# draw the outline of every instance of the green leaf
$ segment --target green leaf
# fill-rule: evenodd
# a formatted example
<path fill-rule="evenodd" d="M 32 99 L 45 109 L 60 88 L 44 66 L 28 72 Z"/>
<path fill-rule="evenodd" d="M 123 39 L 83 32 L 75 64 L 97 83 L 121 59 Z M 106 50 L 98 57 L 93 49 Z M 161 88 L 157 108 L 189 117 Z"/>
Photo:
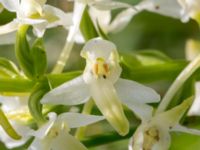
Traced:
<path fill-rule="evenodd" d="M 80 24 L 80 29 L 83 36 L 86 41 L 87 41 L 93 38 L 98 37 L 98 33 L 94 25 L 90 16 L 88 12 L 88 8 L 86 8 L 83 13 L 82 18 Z"/>
<path fill-rule="evenodd" d="M 144 65 L 151 65 L 161 63 L 167 62 L 173 60 L 167 56 L 163 53 L 157 50 L 144 50 L 142 51 L 141 51 L 135 54 L 137 59 Z"/>
<path fill-rule="evenodd" d="M 0 93 L 3 94 L 5 93 L 3 92 L 18 92 L 22 93 L 26 92 L 30 92 L 35 84 L 35 82 L 27 79 L 21 78 L 0 78 Z"/>
<path fill-rule="evenodd" d="M 200 136 L 183 133 L 173 132 L 171 134 L 172 136 L 172 140 L 171 138 L 172 143 L 170 149 L 171 150 L 197 150 L 200 146 Z"/>
<path fill-rule="evenodd" d="M 22 139 L 21 138 L 21 137 L 15 130 L 9 122 L 4 113 L 0 108 L 0 124 L 6 133 L 12 138 L 16 140 Z"/>
<path fill-rule="evenodd" d="M 14 78 L 12 77 L 20 76 L 19 70 L 18 70 L 16 65 L 11 61 L 5 58 L 0 57 L 0 77 L 10 77 Z"/>
<path fill-rule="evenodd" d="M 97 24 L 98 34 L 104 39 L 109 40 L 109 38 L 107 34 L 102 30 L 100 25 L 98 21 L 97 20 Z"/>
<path fill-rule="evenodd" d="M 33 60 L 30 54 L 30 47 L 26 37 L 26 35 L 28 27 L 27 25 L 22 25 L 24 26 L 20 26 L 18 32 L 17 31 L 16 42 L 15 47 L 16 57 L 19 63 L 21 68 L 25 74 L 28 78 L 34 78 L 34 73 Z"/>
<path fill-rule="evenodd" d="M 27 40 L 26 35 L 28 27 L 29 26 L 22 25 L 24 26 L 20 26 L 19 29 L 17 33 L 16 44 L 16 56 L 21 68 L 24 72 L 27 77 L 31 79 L 35 79 L 37 80 L 41 78 L 44 74 L 46 70 L 47 66 L 47 61 L 45 49 L 43 45 L 43 42 L 41 38 L 36 39 L 31 49 L 30 46 Z"/>
<path fill-rule="evenodd" d="M 33 67 L 34 71 L 34 74 L 35 78 L 39 79 L 42 75 L 43 76 L 46 71 L 47 67 L 47 59 L 45 49 L 43 45 L 43 41 L 42 38 L 37 38 L 39 39 L 36 39 L 31 49 L 31 55 L 33 60 L 34 68 Z"/>
<path fill-rule="evenodd" d="M 50 90 L 49 87 L 48 83 L 46 78 L 42 81 L 44 82 L 37 83 L 34 88 L 29 98 L 28 104 L 29 108 L 29 110 L 31 114 L 38 124 L 41 124 L 45 122 L 46 120 L 43 115 L 42 112 L 42 104 L 40 102 L 41 99 L 44 95 L 45 94 Z"/>
<path fill-rule="evenodd" d="M 134 80 L 145 83 L 150 82 L 152 82 L 164 80 L 173 80 L 187 64 L 187 62 L 186 61 L 176 60 L 170 60 L 165 57 L 154 57 L 146 55 L 144 59 L 141 57 L 142 58 L 138 59 L 138 54 L 134 55 L 123 55 L 121 58 L 121 65 L 123 69 L 122 76 L 124 78 L 126 78 Z M 149 65 L 148 63 L 147 59 L 148 60 L 149 60 Z M 151 63 L 150 61 L 151 59 L 152 61 Z"/>
<path fill-rule="evenodd" d="M 65 82 L 70 80 L 80 75 L 81 75 L 82 71 L 72 71 L 74 72 L 69 72 L 61 74 L 51 74 L 47 75 L 48 81 L 51 88 L 54 88 L 60 85 Z"/>

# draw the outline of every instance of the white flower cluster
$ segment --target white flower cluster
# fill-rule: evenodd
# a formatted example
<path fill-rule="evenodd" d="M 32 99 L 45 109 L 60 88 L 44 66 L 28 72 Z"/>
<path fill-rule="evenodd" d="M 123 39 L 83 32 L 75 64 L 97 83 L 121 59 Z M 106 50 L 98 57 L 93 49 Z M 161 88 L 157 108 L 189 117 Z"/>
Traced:
<path fill-rule="evenodd" d="M 41 102 L 44 105 L 48 104 L 59 105 L 67 105 L 72 106 L 87 103 L 91 98 L 103 116 L 66 112 L 58 115 L 53 112 L 49 113 L 47 122 L 38 126 L 38 130 L 34 130 L 27 125 L 29 120 L 32 118 L 28 110 L 27 103 L 27 98 L 17 97 L 8 98 L 6 97 L 0 97 L 0 101 L 2 105 L 2 109 L 15 129 L 22 137 L 20 140 L 13 140 L 0 129 L 0 140 L 9 148 L 17 147 L 23 144 L 32 137 L 35 137 L 28 149 L 33 150 L 86 150 L 87 148 L 71 134 L 70 129 L 85 126 L 106 119 L 109 123 L 120 135 L 125 136 L 129 131 L 129 122 L 123 110 L 123 104 L 131 110 L 143 121 L 131 139 L 129 147 L 130 150 L 167 150 L 170 145 L 170 131 L 179 131 L 199 135 L 200 131 L 184 127 L 178 123 L 183 115 L 193 102 L 188 100 L 170 110 L 156 114 L 153 113 L 153 107 L 148 103 L 157 103 L 161 100 L 159 94 L 154 90 L 134 81 L 120 78 L 122 70 L 120 63 L 117 47 L 110 41 L 99 38 L 95 38 L 86 42 L 81 52 L 81 56 L 85 59 L 86 63 L 85 69 L 81 75 L 51 90 L 42 97 Z M 0 0 L 0 12 L 4 9 L 16 13 L 16 18 L 7 24 L 0 26 L 0 34 L 6 34 L 18 30 L 21 25 L 29 25 L 33 27 L 33 31 L 38 38 L 44 35 L 45 29 L 55 27 L 60 25 L 69 31 L 67 39 L 67 49 L 71 49 L 74 41 L 83 42 L 83 38 L 79 30 L 80 21 L 85 8 L 89 7 L 90 14 L 95 26 L 100 26 L 105 33 L 120 31 L 129 23 L 132 17 L 143 10 L 146 10 L 172 17 L 177 18 L 185 22 L 191 18 L 200 23 L 200 0 L 145 0 L 134 6 L 121 2 L 109 0 L 74 0 L 74 8 L 73 12 L 66 13 L 58 8 L 46 4 L 47 0 Z M 111 19 L 111 10 L 121 8 L 123 10 L 116 16 L 114 20 Z M 58 63 L 65 64 L 65 60 Z"/>

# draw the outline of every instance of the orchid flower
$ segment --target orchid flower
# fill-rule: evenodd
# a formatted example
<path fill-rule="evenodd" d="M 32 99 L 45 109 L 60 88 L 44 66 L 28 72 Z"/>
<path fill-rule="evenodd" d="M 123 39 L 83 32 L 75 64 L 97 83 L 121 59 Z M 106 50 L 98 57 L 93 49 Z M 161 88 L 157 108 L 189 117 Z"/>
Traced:
<path fill-rule="evenodd" d="M 29 150 L 80 150 L 87 150 L 87 148 L 71 135 L 69 133 L 70 129 L 88 125 L 102 120 L 105 118 L 101 116 L 85 115 L 86 114 L 73 113 L 67 112 L 69 113 L 63 113 L 57 117 L 55 113 L 50 113 L 48 114 L 49 118 L 49 121 L 36 131 L 32 132 L 32 135 L 36 137 L 35 138 L 33 142 L 28 149 Z"/>
<path fill-rule="evenodd" d="M 179 124 L 179 122 L 182 117 L 191 104 L 192 103 L 192 99 L 188 99 L 190 100 L 186 100 L 181 104 L 165 112 L 163 112 L 154 116 L 148 117 L 148 118 L 141 113 L 137 114 L 142 118 L 142 123 L 138 128 L 133 136 L 130 141 L 129 150 L 167 150 L 170 146 L 171 141 L 170 134 L 171 131 L 182 132 L 188 133 L 191 134 L 200 135 L 200 131 L 195 129 L 190 129 Z M 146 114 L 151 113 L 147 109 Z"/>
<path fill-rule="evenodd" d="M 190 18 L 194 19 L 198 22 L 200 23 L 200 1 L 198 0 L 144 0 L 142 1 L 136 5 L 135 5 L 119 13 L 111 23 L 109 26 L 109 30 L 114 31 L 115 28 L 117 28 L 117 31 L 120 31 L 126 27 L 127 25 L 135 15 L 144 10 L 146 10 L 152 12 L 182 20 L 183 22 L 187 22 Z"/>
<path fill-rule="evenodd" d="M 9 121 L 13 127 L 22 137 L 20 140 L 15 140 L 8 136 L 3 129 L 0 128 L 0 139 L 8 148 L 12 148 L 17 147 L 24 144 L 30 137 L 27 133 L 32 130 L 27 126 L 25 124 L 31 117 L 27 105 L 27 99 L 25 96 L 24 98 L 20 97 L 7 97 L 3 96 L 1 97 L 0 98 L 0 102 L 2 105 L 2 109 L 6 115 L 8 117 Z"/>
<path fill-rule="evenodd" d="M 136 82 L 119 78 L 122 70 L 119 64 L 119 56 L 117 52 L 116 47 L 112 42 L 97 38 L 91 40 L 86 43 L 81 52 L 81 56 L 86 59 L 86 66 L 84 71 L 82 75 L 70 81 L 65 83 L 49 92 L 42 98 L 41 102 L 43 103 L 71 105 L 75 105 L 85 103 L 92 97 L 97 106 L 101 112 L 106 118 L 111 125 L 117 130 L 119 134 L 124 135 L 128 134 L 129 128 L 129 123 L 123 111 L 121 102 L 132 108 L 135 107 L 134 111 L 141 111 L 137 108 L 144 108 L 149 107 L 144 103 L 151 103 L 160 101 L 160 96 L 152 89 L 144 86 Z"/>
<path fill-rule="evenodd" d="M 55 7 L 45 4 L 47 0 L 0 0 L 1 4 L 10 11 L 15 12 L 16 12 L 17 18 L 5 25 L 0 26 L 0 34 L 5 34 L 11 32 L 16 31 L 20 25 L 32 25 L 34 29 L 34 33 L 39 37 L 42 37 L 46 28 L 49 28 L 61 25 L 66 28 L 68 28 L 68 26 L 72 24 L 71 18 L 71 14 L 63 12 L 63 11 Z"/>

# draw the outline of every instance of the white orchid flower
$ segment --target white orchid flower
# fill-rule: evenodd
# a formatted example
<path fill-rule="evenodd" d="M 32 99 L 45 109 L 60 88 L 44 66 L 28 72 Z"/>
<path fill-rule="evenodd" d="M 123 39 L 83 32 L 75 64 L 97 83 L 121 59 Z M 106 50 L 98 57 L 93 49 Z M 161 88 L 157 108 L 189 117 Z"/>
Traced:
<path fill-rule="evenodd" d="M 82 75 L 70 81 L 65 83 L 49 92 L 42 98 L 41 102 L 43 103 L 71 105 L 75 105 L 84 103 L 92 97 L 96 104 L 99 109 L 106 118 L 111 125 L 117 130 L 119 134 L 124 135 L 128 133 L 129 129 L 129 123 L 123 111 L 121 102 L 132 108 L 135 107 L 134 111 L 140 111 L 137 107 L 143 108 L 148 106 L 144 103 L 151 103 L 160 101 L 160 96 L 152 89 L 144 86 L 136 82 L 119 78 L 122 70 L 119 64 L 119 58 L 118 53 L 115 46 L 112 42 L 96 38 L 88 41 L 81 52 L 81 56 L 86 59 L 86 66 L 84 71 Z"/>
<path fill-rule="evenodd" d="M 36 131 L 31 134 L 36 137 L 35 138 L 33 142 L 28 149 L 29 150 L 80 150 L 87 150 L 87 148 L 71 135 L 69 133 L 70 129 L 73 128 L 78 128 L 82 126 L 84 126 L 100 121 L 104 119 L 105 118 L 101 116 L 85 115 L 86 114 L 73 113 L 67 112 L 69 113 L 63 113 L 57 117 L 55 113 L 49 113 L 49 121 Z"/>
<path fill-rule="evenodd" d="M 2 5 L 9 10 L 13 12 L 16 12 L 17 18 L 5 25 L 0 26 L 0 34 L 5 34 L 11 32 L 16 31 L 20 25 L 32 25 L 34 29 L 34 33 L 39 37 L 43 35 L 46 28 L 49 28 L 61 25 L 66 28 L 67 28 L 72 24 L 71 15 L 71 14 L 63 12 L 63 11 L 55 7 L 45 4 L 47 0 L 1 0 Z"/>
<path fill-rule="evenodd" d="M 27 97 L 9 97 L 1 96 L 0 98 L 0 102 L 2 105 L 1 107 L 4 112 L 9 120 L 9 121 L 13 127 L 22 138 L 19 140 L 15 140 L 8 136 L 2 128 L 0 128 L 0 139 L 8 148 L 12 148 L 17 147 L 24 144 L 30 137 L 30 136 L 28 133 L 32 130 L 27 126 L 25 124 L 31 117 L 27 105 Z"/>
<path fill-rule="evenodd" d="M 119 13 L 111 23 L 109 26 L 109 30 L 114 31 L 120 31 L 125 28 L 134 16 L 140 12 L 144 10 L 146 10 L 152 12 L 182 20 L 183 22 L 187 22 L 191 18 L 195 19 L 196 21 L 200 23 L 200 0 L 144 0 L 139 3 Z"/>
<path fill-rule="evenodd" d="M 139 114 L 142 119 L 142 123 L 138 128 L 133 136 L 130 141 L 129 150 L 168 150 L 170 146 L 171 140 L 170 133 L 171 131 L 182 132 L 191 134 L 200 135 L 200 131 L 195 129 L 190 129 L 179 124 L 179 122 L 182 117 L 191 104 L 192 103 L 192 99 L 188 99 L 190 100 L 186 100 L 181 104 L 167 111 L 148 118 L 141 113 Z M 146 114 L 150 113 L 147 109 Z"/>

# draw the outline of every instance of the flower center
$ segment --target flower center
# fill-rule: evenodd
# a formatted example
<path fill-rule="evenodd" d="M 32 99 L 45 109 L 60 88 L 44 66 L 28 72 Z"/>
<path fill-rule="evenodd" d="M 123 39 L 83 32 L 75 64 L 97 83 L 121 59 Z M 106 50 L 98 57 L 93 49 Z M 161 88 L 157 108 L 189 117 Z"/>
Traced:
<path fill-rule="evenodd" d="M 160 139 L 159 134 L 159 130 L 155 127 L 150 127 L 149 129 L 144 132 L 144 137 L 143 150 L 148 150 L 152 149 L 153 145 L 157 143 L 159 140 Z"/>
<path fill-rule="evenodd" d="M 95 64 L 93 66 L 92 71 L 96 78 L 104 77 L 102 78 L 106 79 L 109 73 L 109 67 L 107 63 L 104 62 L 106 61 L 102 58 L 97 58 Z"/>

